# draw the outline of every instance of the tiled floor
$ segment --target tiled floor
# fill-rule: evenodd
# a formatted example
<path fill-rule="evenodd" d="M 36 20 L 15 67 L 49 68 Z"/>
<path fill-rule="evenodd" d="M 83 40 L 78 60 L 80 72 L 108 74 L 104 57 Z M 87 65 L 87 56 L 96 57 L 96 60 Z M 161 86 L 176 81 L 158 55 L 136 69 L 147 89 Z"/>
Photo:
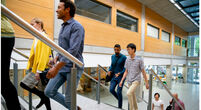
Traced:
<path fill-rule="evenodd" d="M 98 104 L 97 101 L 95 101 L 91 99 L 84 97 L 80 95 L 77 95 L 77 101 L 78 107 L 79 105 L 82 109 L 83 110 L 121 110 L 115 107 L 113 107 L 109 105 L 102 103 Z M 53 100 L 51 100 L 51 104 L 52 110 L 68 110 L 65 108 L 61 105 L 55 101 Z M 35 99 L 33 102 L 34 107 L 35 106 L 39 103 L 39 99 Z M 43 105 L 42 107 L 37 110 L 46 110 L 45 106 Z"/>
<path fill-rule="evenodd" d="M 199 85 L 197 84 L 193 84 L 185 83 L 187 84 L 176 82 L 172 82 L 172 88 L 170 91 L 173 93 L 178 93 L 180 99 L 184 102 L 186 110 L 199 110 Z M 164 110 L 169 105 L 169 101 L 171 98 L 170 96 L 165 89 L 161 88 L 160 89 L 157 85 L 156 87 L 156 83 L 154 83 L 153 86 L 153 94 L 157 92 L 160 93 L 161 96 L 160 99 L 163 100 L 164 104 Z M 117 100 L 111 95 L 107 89 L 103 89 L 102 87 L 101 92 L 101 102 L 115 106 L 117 106 Z M 123 109 L 128 109 L 128 100 L 126 94 L 127 89 L 125 87 L 123 90 Z M 81 94 L 87 97 L 95 100 L 96 93 L 95 92 L 96 90 L 94 86 L 93 92 L 86 94 Z M 141 103 L 138 103 L 139 110 L 146 110 L 147 108 L 147 104 L 143 102 L 139 102 Z M 148 100 L 148 90 L 145 89 L 145 87 L 143 88 L 144 92 L 144 98 L 147 102 Z"/>
<path fill-rule="evenodd" d="M 197 84 L 193 84 L 185 83 L 187 84 L 176 82 L 172 82 L 172 89 L 170 91 L 173 93 L 178 93 L 178 95 L 179 99 L 183 101 L 185 105 L 185 110 L 199 110 L 199 85 Z M 172 98 L 170 96 L 165 89 L 161 89 L 155 86 L 154 85 L 153 91 L 153 95 L 155 92 L 159 92 L 161 94 L 161 98 L 159 99 L 163 100 L 165 109 L 169 104 L 169 100 Z M 145 98 L 148 99 L 148 91 L 145 91 Z"/>
<path fill-rule="evenodd" d="M 82 94 L 77 96 L 77 101 L 78 105 L 82 107 L 82 110 L 119 110 L 116 108 L 108 105 L 118 106 L 117 105 L 117 100 L 111 95 L 107 89 L 105 89 L 101 88 L 101 105 L 97 104 L 97 101 L 95 101 L 96 95 L 96 87 L 94 84 L 93 88 L 92 92 L 91 92 L 87 94 Z M 176 82 L 178 83 L 173 82 L 171 92 L 174 93 L 178 93 L 180 99 L 184 102 L 186 110 L 199 110 L 199 85 L 197 84 L 193 84 L 185 83 L 187 84 Z M 171 98 L 165 90 L 165 89 L 157 87 L 156 84 L 157 83 L 154 83 L 153 88 L 153 94 L 156 92 L 160 93 L 161 96 L 160 99 L 163 100 L 164 104 L 164 110 L 169 105 L 169 101 Z M 128 103 L 126 93 L 127 89 L 125 87 L 123 90 L 123 109 L 127 110 L 128 108 Z M 51 103 L 53 110 L 65 110 L 65 108 L 63 107 L 55 101 L 51 100 Z M 147 104 L 143 102 L 139 102 L 141 103 L 138 103 L 139 110 L 147 110 Z M 148 98 L 148 90 L 147 90 L 144 88 L 143 87 L 144 93 L 144 98 L 147 102 Z M 33 102 L 33 105 L 36 105 L 39 101 L 38 99 Z M 40 110 L 45 110 L 45 107 L 43 106 Z"/>
<path fill-rule="evenodd" d="M 199 110 L 199 85 L 197 84 L 191 84 L 187 83 L 187 84 L 177 82 L 179 83 L 177 83 L 173 82 L 172 85 L 172 89 L 170 91 L 173 93 L 178 93 L 178 97 L 184 102 L 186 110 Z M 169 100 L 171 100 L 171 98 L 170 96 L 165 89 L 157 87 L 156 88 L 156 83 L 153 87 L 153 94 L 157 92 L 160 93 L 161 96 L 160 99 L 163 100 L 164 104 L 164 110 L 169 104 Z M 117 106 L 117 100 L 113 98 L 115 97 L 107 96 L 109 97 L 102 98 L 102 102 L 111 104 Z M 123 100 L 123 108 L 127 110 L 128 108 L 128 103 L 126 93 L 127 90 L 125 88 L 123 91 L 124 102 Z M 138 103 L 139 110 L 146 110 L 147 108 L 147 104 L 143 102 L 139 102 L 141 103 Z M 147 102 L 148 100 L 148 90 L 145 89 L 145 87 L 143 88 L 144 92 L 144 98 Z"/>

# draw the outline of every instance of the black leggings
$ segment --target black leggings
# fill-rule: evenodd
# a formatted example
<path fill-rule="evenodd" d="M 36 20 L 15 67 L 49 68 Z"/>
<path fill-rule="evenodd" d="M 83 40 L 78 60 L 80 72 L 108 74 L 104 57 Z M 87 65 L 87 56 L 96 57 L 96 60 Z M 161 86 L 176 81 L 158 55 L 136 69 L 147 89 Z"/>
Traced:
<path fill-rule="evenodd" d="M 20 104 L 18 99 L 18 95 L 16 89 L 12 83 L 11 84 L 9 72 L 10 67 L 10 63 L 11 53 L 14 45 L 15 39 L 16 38 L 5 38 L 1 37 L 1 93 L 4 98 L 5 99 L 8 110 L 13 110 L 14 107 L 15 109 L 16 110 L 21 110 Z"/>
<path fill-rule="evenodd" d="M 32 89 L 27 86 L 22 82 L 20 84 L 21 87 L 29 91 L 30 92 L 31 92 L 35 94 L 41 98 L 41 99 L 40 103 L 35 107 L 37 108 L 41 107 L 44 103 L 45 105 L 47 109 L 47 110 L 51 110 L 50 101 L 48 97 L 44 95 L 44 92 L 40 91 L 36 88 L 35 87 Z"/>

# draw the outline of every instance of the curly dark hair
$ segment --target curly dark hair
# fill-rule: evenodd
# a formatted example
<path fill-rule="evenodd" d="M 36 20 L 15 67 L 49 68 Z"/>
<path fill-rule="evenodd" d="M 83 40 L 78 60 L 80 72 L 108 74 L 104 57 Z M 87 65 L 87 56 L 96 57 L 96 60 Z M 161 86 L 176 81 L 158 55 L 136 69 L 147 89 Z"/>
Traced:
<path fill-rule="evenodd" d="M 70 0 L 60 0 L 60 2 L 64 2 L 65 9 L 70 7 L 70 16 L 73 17 L 74 17 L 76 9 L 76 7 L 74 3 Z"/>

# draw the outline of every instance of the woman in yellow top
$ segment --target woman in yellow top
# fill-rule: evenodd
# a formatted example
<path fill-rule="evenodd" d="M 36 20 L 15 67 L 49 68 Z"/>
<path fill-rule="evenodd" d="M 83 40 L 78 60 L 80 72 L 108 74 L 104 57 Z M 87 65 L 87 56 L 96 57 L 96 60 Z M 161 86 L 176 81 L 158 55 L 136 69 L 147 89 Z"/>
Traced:
<path fill-rule="evenodd" d="M 47 109 L 47 110 L 51 110 L 50 102 L 49 98 L 44 95 L 44 91 L 45 87 L 41 82 L 40 76 L 39 74 L 43 71 L 49 67 L 47 66 L 50 59 L 51 53 L 51 48 L 41 41 L 36 38 L 35 38 L 32 45 L 28 62 L 27 69 L 29 72 L 24 78 L 19 85 L 23 88 L 39 96 L 41 99 L 40 103 L 36 106 L 36 108 L 40 108 L 44 103 Z M 47 36 L 45 32 L 42 20 L 39 19 L 39 18 L 35 18 L 31 21 L 31 25 L 39 31 L 43 33 L 46 37 Z"/>

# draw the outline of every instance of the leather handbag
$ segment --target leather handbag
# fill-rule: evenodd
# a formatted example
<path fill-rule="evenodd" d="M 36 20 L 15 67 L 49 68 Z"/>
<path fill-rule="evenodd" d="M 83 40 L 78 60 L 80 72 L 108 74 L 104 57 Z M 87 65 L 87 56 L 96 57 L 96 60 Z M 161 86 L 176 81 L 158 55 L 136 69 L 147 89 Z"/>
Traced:
<path fill-rule="evenodd" d="M 45 86 L 48 84 L 49 80 L 46 76 L 48 72 L 50 69 L 51 68 L 48 68 L 46 69 L 40 73 L 39 73 L 42 85 Z M 53 51 L 51 49 L 52 58 L 54 59 Z"/>
<path fill-rule="evenodd" d="M 39 73 L 42 85 L 45 86 L 48 84 L 49 80 L 46 76 L 49 70 L 49 67 L 48 69 L 44 69 L 46 70 L 44 71 L 40 73 Z"/>
<path fill-rule="evenodd" d="M 114 76 L 114 73 L 112 71 L 110 76 L 108 75 L 106 75 L 106 80 L 104 81 L 109 82 L 111 81 L 113 76 Z"/>

